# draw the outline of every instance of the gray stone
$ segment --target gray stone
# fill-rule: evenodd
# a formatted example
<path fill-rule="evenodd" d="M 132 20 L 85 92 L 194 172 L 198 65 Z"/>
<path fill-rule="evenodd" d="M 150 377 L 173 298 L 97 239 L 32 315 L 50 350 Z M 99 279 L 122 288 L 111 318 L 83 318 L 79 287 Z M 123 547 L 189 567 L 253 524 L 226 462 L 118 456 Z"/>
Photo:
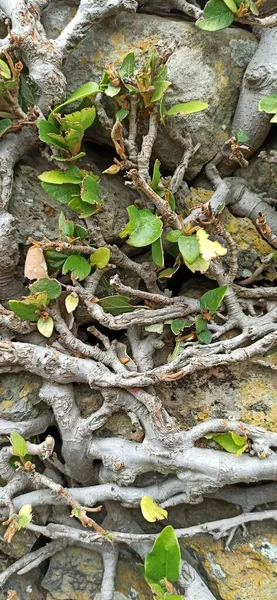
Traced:
<path fill-rule="evenodd" d="M 36 417 L 40 413 L 42 408 L 47 408 L 40 402 L 37 404 L 39 390 L 41 386 L 41 380 L 40 378 L 28 373 L 21 373 L 19 374 L 4 374 L 1 376 L 0 391 L 0 418 L 2 418 L 14 421 L 21 421 Z"/>
<path fill-rule="evenodd" d="M 256 39 L 254 35 L 243 30 L 234 28 L 220 31 L 213 35 L 199 30 L 193 24 L 177 19 L 167 19 L 155 15 L 135 14 L 125 14 L 105 20 L 89 31 L 85 39 L 64 63 L 64 70 L 68 83 L 68 92 L 71 92 L 87 80 L 98 81 L 107 60 L 118 65 L 126 53 L 133 49 L 139 58 L 157 42 L 163 41 L 167 45 L 175 41 L 177 48 L 168 61 L 168 79 L 173 83 L 167 102 L 168 106 L 178 103 L 197 99 L 207 101 L 210 109 L 194 115 L 175 118 L 175 126 L 180 134 L 185 135 L 186 129 L 191 133 L 194 143 L 201 143 L 201 148 L 189 165 L 188 177 L 192 178 L 201 170 L 202 166 L 210 160 L 227 138 L 236 104 L 244 69 L 256 46 Z M 44 13 L 44 25 L 49 35 L 55 37 L 72 15 L 72 7 L 68 1 L 61 0 L 59 7 L 51 5 Z M 154 154 L 160 158 L 164 166 L 170 170 L 176 166 L 182 156 L 182 149 L 171 140 L 163 128 L 160 132 L 155 148 Z"/>
<path fill-rule="evenodd" d="M 277 130 L 276 125 L 273 125 L 272 131 L 266 144 L 257 155 L 255 155 L 250 159 L 248 168 L 244 169 L 241 168 L 236 171 L 236 175 L 243 177 L 248 183 L 250 188 L 254 190 L 257 193 L 263 192 L 269 197 L 277 198 Z"/>
<path fill-rule="evenodd" d="M 40 586 L 40 582 L 42 575 L 40 568 L 36 568 L 25 575 L 12 575 L 0 591 L 0 600 L 7 600 L 7 594 L 9 590 L 16 591 L 19 600 L 45 600 L 46 596 L 45 590 L 42 590 Z M 13 562 L 10 558 L 0 553 L 0 573 L 10 566 Z"/>
<path fill-rule="evenodd" d="M 0 551 L 12 558 L 18 559 L 30 552 L 37 539 L 38 535 L 33 532 L 23 529 L 17 531 L 12 540 L 10 544 L 4 540 L 4 535 L 7 527 L 0 525 Z"/>

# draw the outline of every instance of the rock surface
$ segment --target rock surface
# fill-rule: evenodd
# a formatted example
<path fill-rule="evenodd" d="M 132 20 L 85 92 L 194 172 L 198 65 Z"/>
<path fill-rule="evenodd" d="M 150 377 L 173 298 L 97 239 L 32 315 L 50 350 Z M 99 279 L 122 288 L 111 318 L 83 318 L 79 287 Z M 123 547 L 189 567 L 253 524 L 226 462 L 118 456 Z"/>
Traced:
<path fill-rule="evenodd" d="M 64 70 L 68 83 L 68 91 L 71 92 L 86 81 L 91 80 L 98 82 L 102 71 L 107 61 L 119 64 L 127 52 L 134 50 L 138 58 L 157 42 L 163 42 L 166 46 L 174 41 L 176 49 L 168 62 L 168 78 L 172 83 L 171 92 L 166 103 L 170 106 L 177 103 L 198 99 L 209 103 L 209 109 L 198 114 L 185 117 L 176 117 L 174 123 L 179 133 L 185 135 L 187 129 L 191 133 L 194 144 L 200 143 L 201 149 L 191 161 L 188 176 L 192 178 L 201 170 L 202 166 L 210 160 L 227 138 L 236 104 L 244 70 L 256 49 L 257 41 L 254 35 L 242 29 L 228 29 L 218 32 L 214 35 L 198 30 L 193 24 L 177 19 L 168 19 L 154 15 L 136 14 L 125 13 L 116 18 L 108 18 L 89 31 L 85 39 L 71 55 L 69 60 L 65 61 Z M 68 0 L 60 0 L 59 7 L 51 5 L 44 13 L 43 22 L 49 37 L 56 37 L 66 21 L 71 18 L 74 10 Z M 155 148 L 155 156 L 159 157 L 165 168 L 172 170 L 179 163 L 183 150 L 171 140 L 163 128 L 160 132 Z"/>

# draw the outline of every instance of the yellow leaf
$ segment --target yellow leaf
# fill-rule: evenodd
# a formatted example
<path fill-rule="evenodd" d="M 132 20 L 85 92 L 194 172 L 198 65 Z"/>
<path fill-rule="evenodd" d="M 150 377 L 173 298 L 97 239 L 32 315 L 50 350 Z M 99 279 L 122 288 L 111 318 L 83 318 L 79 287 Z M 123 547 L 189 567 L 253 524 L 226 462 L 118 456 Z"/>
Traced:
<path fill-rule="evenodd" d="M 108 175 L 113 175 L 117 174 L 120 170 L 120 166 L 116 164 L 112 164 L 110 167 L 103 171 L 103 173 L 110 174 Z"/>
<path fill-rule="evenodd" d="M 227 252 L 227 249 L 218 242 L 209 240 L 209 236 L 204 229 L 200 229 L 196 232 L 196 236 L 199 243 L 201 255 L 202 255 L 203 259 L 209 261 L 220 256 L 224 256 Z"/>
<path fill-rule="evenodd" d="M 141 511 L 145 519 L 150 522 L 154 522 L 158 520 L 162 520 L 166 518 L 167 518 L 168 514 L 166 510 L 157 505 L 153 500 L 151 496 L 143 496 L 140 503 Z"/>
<path fill-rule="evenodd" d="M 70 294 L 66 297 L 65 302 L 66 309 L 68 313 L 72 313 L 77 307 L 79 302 L 79 298 Z"/>

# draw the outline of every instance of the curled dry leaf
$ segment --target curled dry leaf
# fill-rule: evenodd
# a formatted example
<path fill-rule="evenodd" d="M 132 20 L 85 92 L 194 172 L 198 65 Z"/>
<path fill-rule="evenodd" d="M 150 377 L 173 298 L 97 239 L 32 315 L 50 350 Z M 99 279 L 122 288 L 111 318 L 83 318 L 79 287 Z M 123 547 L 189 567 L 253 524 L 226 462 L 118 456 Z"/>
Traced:
<path fill-rule="evenodd" d="M 24 272 L 24 276 L 30 280 L 38 280 L 44 278 L 48 276 L 47 267 L 46 263 L 42 249 L 36 246 L 31 246 L 28 251 L 26 256 Z"/>
<path fill-rule="evenodd" d="M 125 151 L 124 147 L 123 134 L 122 136 L 123 127 L 120 121 L 117 119 L 112 129 L 111 134 L 111 138 L 114 144 L 117 153 L 121 158 L 126 159 Z"/>
<path fill-rule="evenodd" d="M 18 596 L 16 591 L 14 590 L 9 590 L 8 593 L 7 600 L 20 600 L 19 596 Z"/>

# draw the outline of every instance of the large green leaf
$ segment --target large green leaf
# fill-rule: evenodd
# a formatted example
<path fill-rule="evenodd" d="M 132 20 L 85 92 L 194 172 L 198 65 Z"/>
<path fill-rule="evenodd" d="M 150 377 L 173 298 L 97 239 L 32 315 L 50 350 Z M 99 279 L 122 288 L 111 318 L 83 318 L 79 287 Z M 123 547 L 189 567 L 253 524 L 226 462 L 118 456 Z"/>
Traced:
<path fill-rule="evenodd" d="M 263 98 L 260 100 L 258 105 L 259 111 L 263 111 L 270 114 L 270 113 L 274 114 L 277 113 L 277 94 L 273 94 Z"/>
<path fill-rule="evenodd" d="M 202 30 L 211 31 L 215 31 L 223 29 L 231 25 L 234 19 L 234 14 L 228 7 L 223 0 L 209 0 L 205 6 L 204 11 L 204 18 L 196 21 L 196 26 Z"/>
<path fill-rule="evenodd" d="M 130 52 L 125 56 L 121 65 L 118 70 L 121 80 L 128 79 L 132 78 L 136 67 L 135 62 L 135 56 L 134 52 Z"/>
<path fill-rule="evenodd" d="M 39 315 L 37 313 L 40 309 L 40 305 L 33 305 L 27 302 L 23 301 L 14 300 L 10 300 L 9 303 L 10 308 L 18 317 L 31 322 L 35 322 L 39 319 Z"/>
<path fill-rule="evenodd" d="M 0 137 L 9 129 L 12 124 L 12 121 L 9 119 L 1 119 L 0 122 Z"/>
<path fill-rule="evenodd" d="M 184 261 L 190 265 L 200 256 L 200 249 L 198 241 L 195 235 L 187 236 L 181 235 L 178 240 L 178 246 Z"/>
<path fill-rule="evenodd" d="M 223 299 L 228 289 L 228 286 L 222 286 L 208 291 L 201 296 L 200 301 L 200 308 L 202 312 L 209 310 L 211 315 L 215 314 Z"/>
<path fill-rule="evenodd" d="M 162 232 L 162 224 L 161 220 L 148 209 L 138 209 L 134 205 L 127 207 L 127 209 L 129 216 L 129 221 L 120 235 L 121 239 L 127 235 L 130 236 L 127 242 L 130 245 L 136 247 L 143 247 L 151 244 L 159 238 Z"/>
<path fill-rule="evenodd" d="M 73 195 L 78 195 L 80 191 L 80 186 L 69 183 L 63 184 L 64 185 L 42 182 L 41 187 L 48 193 L 50 197 L 59 202 L 63 204 L 68 204 L 71 200 Z"/>
<path fill-rule="evenodd" d="M 109 296 L 99 299 L 99 303 L 102 307 L 104 311 L 112 314 L 117 315 L 133 311 L 137 308 L 142 308 L 136 306 L 130 305 L 129 298 L 122 295 L 112 295 L 114 296 Z"/>
<path fill-rule="evenodd" d="M 46 278 L 42 278 L 36 282 L 29 287 L 31 293 L 46 292 L 48 300 L 52 300 L 60 296 L 62 289 L 61 284 L 55 279 Z"/>
<path fill-rule="evenodd" d="M 86 278 L 89 274 L 91 270 L 91 266 L 85 258 L 81 256 L 77 255 L 70 255 L 66 260 L 64 264 L 63 263 L 62 273 L 65 274 L 71 271 L 72 278 L 80 280 L 80 281 Z"/>
<path fill-rule="evenodd" d="M 97 180 L 96 182 L 96 179 L 90 175 L 88 175 L 88 176 L 84 178 L 81 187 L 81 198 L 82 202 L 88 203 L 91 204 L 98 203 L 99 201 L 99 184 Z"/>
<path fill-rule="evenodd" d="M 191 114 L 202 111 L 208 108 L 208 104 L 204 102 L 200 101 L 191 101 L 189 102 L 188 102 L 177 104 L 171 107 L 166 113 L 166 115 L 189 114 Z"/>
<path fill-rule="evenodd" d="M 180 571 L 181 557 L 179 544 L 173 527 L 167 525 L 158 536 L 150 552 L 145 559 L 144 568 L 146 577 L 158 583 L 165 578 L 170 582 L 174 582 L 178 580 Z"/>

